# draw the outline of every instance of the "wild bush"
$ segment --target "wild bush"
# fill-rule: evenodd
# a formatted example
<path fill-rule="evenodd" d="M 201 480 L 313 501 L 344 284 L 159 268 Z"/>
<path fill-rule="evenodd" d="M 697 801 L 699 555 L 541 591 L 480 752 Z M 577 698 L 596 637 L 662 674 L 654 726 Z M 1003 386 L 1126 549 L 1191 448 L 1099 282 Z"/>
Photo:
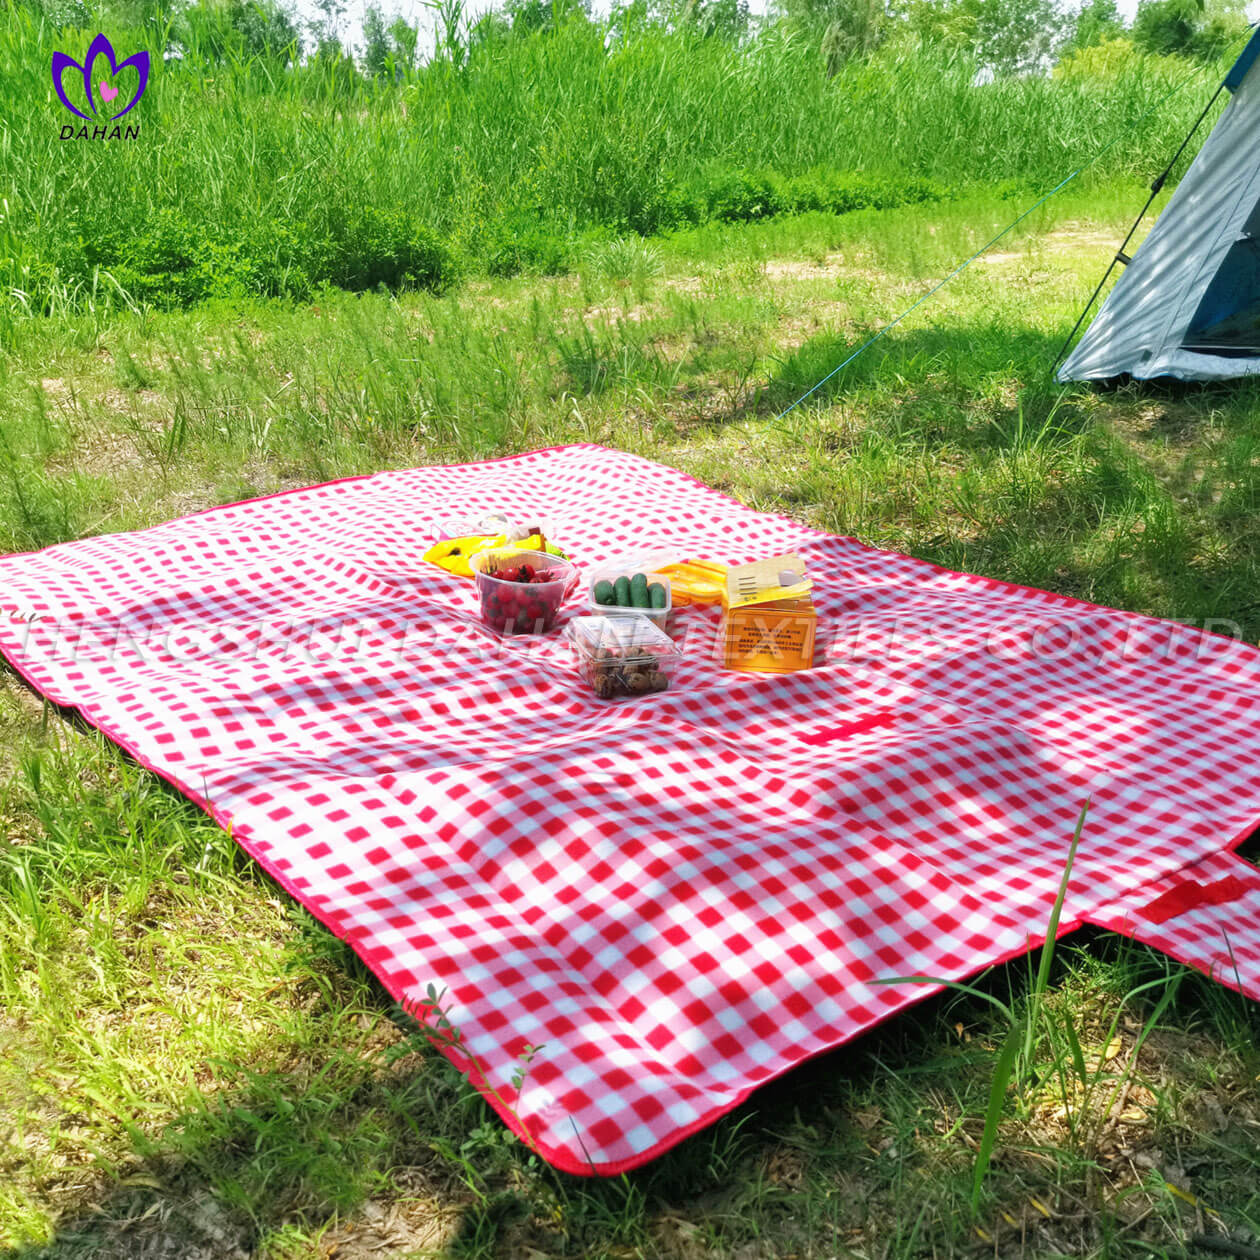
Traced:
<path fill-rule="evenodd" d="M 850 59 L 830 78 L 818 48 L 781 23 L 743 40 L 705 38 L 693 26 L 672 31 L 651 23 L 606 29 L 584 19 L 555 21 L 531 34 L 471 42 L 459 60 L 441 57 L 395 77 L 365 75 L 334 49 L 292 63 L 283 56 L 218 55 L 207 39 L 176 61 L 154 57 L 148 88 L 130 115 L 140 132 L 133 141 L 60 140 L 62 127 L 79 125 L 50 92 L 47 60 L 30 49 L 53 46 L 81 59 L 96 29 L 52 25 L 23 8 L 0 8 L 0 60 L 9 102 L 0 175 L 0 301 L 34 312 L 83 289 L 116 283 L 120 300 L 170 307 L 241 292 L 302 298 L 318 285 L 445 289 L 464 268 L 504 274 L 566 270 L 591 237 L 650 236 L 712 221 L 748 221 L 807 210 L 838 213 L 934 200 L 961 188 L 999 184 L 1046 190 L 1121 134 L 1127 138 L 1089 175 L 1152 177 L 1173 151 L 1220 72 L 1179 58 L 1175 80 L 1165 58 L 1134 53 L 1109 61 L 1109 44 L 1082 54 L 1059 73 L 978 82 L 976 60 L 958 51 L 891 41 L 870 57 Z M 110 30 L 119 57 L 149 46 L 152 28 Z"/>

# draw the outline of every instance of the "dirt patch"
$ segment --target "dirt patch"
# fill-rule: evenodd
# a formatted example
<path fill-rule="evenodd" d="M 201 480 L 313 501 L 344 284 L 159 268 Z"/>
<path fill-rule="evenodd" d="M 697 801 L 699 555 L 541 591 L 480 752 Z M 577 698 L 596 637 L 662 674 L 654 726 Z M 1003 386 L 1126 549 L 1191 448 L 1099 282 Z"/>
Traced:
<path fill-rule="evenodd" d="M 648 316 L 650 310 L 645 305 L 639 304 L 629 308 L 606 306 L 592 306 L 585 309 L 581 316 L 584 322 L 597 321 L 613 324 L 624 322 L 638 323 Z"/>
<path fill-rule="evenodd" d="M 984 255 L 977 263 L 989 266 L 999 266 L 1028 261 L 1046 255 L 1083 254 L 1094 253 L 1104 260 L 1118 249 L 1123 239 L 1123 232 L 1075 223 L 1068 223 L 1053 231 L 1029 237 L 1022 249 L 995 250 Z M 1134 251 L 1145 232 L 1141 228 L 1129 246 L 1130 252 Z"/>
<path fill-rule="evenodd" d="M 326 1234 L 322 1240 L 321 1256 L 337 1260 L 386 1260 L 428 1254 L 444 1254 L 457 1235 L 461 1214 L 460 1209 L 425 1198 L 403 1198 L 393 1201 L 369 1201 L 348 1221 Z"/>
<path fill-rule="evenodd" d="M 114 479 L 127 472 L 140 470 L 146 463 L 138 448 L 137 437 L 99 428 L 78 447 L 49 461 L 50 469 L 77 473 L 86 477 Z"/>
<path fill-rule="evenodd" d="M 839 254 L 831 254 L 821 263 L 794 260 L 770 260 L 765 265 L 765 273 L 768 279 L 784 279 L 798 281 L 833 278 L 841 273 L 843 260 Z"/>
<path fill-rule="evenodd" d="M 1121 405 L 1112 408 L 1109 421 L 1114 430 L 1132 439 L 1147 441 L 1161 440 L 1177 446 L 1194 444 L 1200 438 L 1203 418 L 1193 408 L 1178 404 L 1176 400 L 1161 401 L 1153 400 L 1142 400 L 1127 408 Z"/>
<path fill-rule="evenodd" d="M 893 287 L 898 291 L 901 287 L 894 277 L 887 272 L 869 265 L 859 265 L 860 261 L 870 262 L 869 255 L 847 256 L 837 252 L 829 254 L 820 262 L 778 259 L 767 261 L 764 265 L 764 272 L 767 278 L 797 282 L 827 279 L 836 281 L 847 280 L 859 280 L 867 283 Z"/>

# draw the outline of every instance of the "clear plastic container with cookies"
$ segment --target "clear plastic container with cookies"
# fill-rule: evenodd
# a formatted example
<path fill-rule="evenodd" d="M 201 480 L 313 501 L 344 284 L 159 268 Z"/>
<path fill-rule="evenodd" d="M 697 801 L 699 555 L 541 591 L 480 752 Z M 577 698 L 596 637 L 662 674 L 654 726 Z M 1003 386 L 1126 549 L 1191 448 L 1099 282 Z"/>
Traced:
<path fill-rule="evenodd" d="M 569 623 L 567 634 L 574 647 L 581 675 L 596 697 L 607 700 L 641 697 L 662 692 L 669 688 L 681 653 L 672 639 L 645 615 L 618 615 L 614 616 L 578 616 Z"/>

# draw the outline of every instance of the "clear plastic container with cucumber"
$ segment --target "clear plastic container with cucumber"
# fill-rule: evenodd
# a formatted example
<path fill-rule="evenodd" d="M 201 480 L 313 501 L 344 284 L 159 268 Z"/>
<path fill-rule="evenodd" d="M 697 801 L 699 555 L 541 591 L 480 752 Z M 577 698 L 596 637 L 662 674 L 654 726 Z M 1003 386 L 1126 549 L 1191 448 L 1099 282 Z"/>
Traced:
<path fill-rule="evenodd" d="M 588 588 L 588 607 L 591 613 L 611 617 L 634 615 L 645 616 L 661 629 L 665 629 L 672 606 L 670 579 L 662 574 L 642 567 L 605 565 L 596 568 L 590 574 Z"/>

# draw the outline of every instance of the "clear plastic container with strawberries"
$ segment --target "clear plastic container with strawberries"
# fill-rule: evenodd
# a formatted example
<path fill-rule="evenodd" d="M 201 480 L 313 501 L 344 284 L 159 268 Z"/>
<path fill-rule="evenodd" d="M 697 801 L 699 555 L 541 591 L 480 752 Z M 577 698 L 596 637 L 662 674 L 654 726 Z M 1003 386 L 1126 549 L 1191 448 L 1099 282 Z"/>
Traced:
<path fill-rule="evenodd" d="M 544 633 L 552 628 L 563 600 L 576 584 L 576 569 L 567 560 L 537 550 L 502 548 L 472 556 L 470 562 L 480 599 L 482 620 L 491 628 L 503 634 Z"/>

